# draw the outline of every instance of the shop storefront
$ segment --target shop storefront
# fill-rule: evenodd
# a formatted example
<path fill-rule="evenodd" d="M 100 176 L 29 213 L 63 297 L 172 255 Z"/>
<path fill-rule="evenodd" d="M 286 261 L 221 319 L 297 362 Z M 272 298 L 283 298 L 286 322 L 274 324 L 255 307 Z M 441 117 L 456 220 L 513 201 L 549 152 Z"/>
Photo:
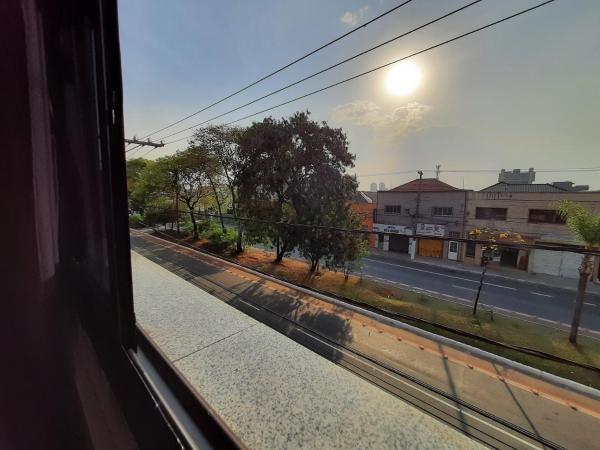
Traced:
<path fill-rule="evenodd" d="M 379 232 L 377 240 L 375 242 L 374 247 L 386 251 L 391 251 L 401 253 L 409 253 L 409 242 L 410 244 L 409 236 L 413 235 L 413 229 L 410 227 L 398 225 L 392 225 L 373 223 L 373 231 Z"/>

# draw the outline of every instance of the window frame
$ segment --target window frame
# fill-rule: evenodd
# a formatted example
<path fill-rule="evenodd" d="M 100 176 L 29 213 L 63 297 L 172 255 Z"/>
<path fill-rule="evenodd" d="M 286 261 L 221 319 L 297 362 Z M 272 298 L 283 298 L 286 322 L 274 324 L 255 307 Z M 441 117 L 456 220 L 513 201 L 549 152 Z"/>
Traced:
<path fill-rule="evenodd" d="M 480 220 L 491 220 L 506 221 L 508 216 L 508 208 L 490 207 L 481 207 L 477 206 L 475 210 L 475 219 Z M 485 211 L 489 211 L 494 212 L 493 217 L 480 217 L 484 215 L 479 213 Z M 503 215 L 499 217 L 495 214 L 499 211 L 503 211 Z"/>
<path fill-rule="evenodd" d="M 390 205 L 384 205 L 384 215 L 401 215 L 402 213 L 402 208 L 400 204 L 392 204 Z M 388 212 L 388 206 L 390 210 Z"/>
<path fill-rule="evenodd" d="M 471 258 L 475 258 L 476 252 L 476 246 L 477 244 L 473 241 L 468 240 L 467 242 L 466 240 L 465 253 L 465 257 Z"/>
<path fill-rule="evenodd" d="M 441 206 L 433 206 L 431 209 L 431 216 L 434 217 L 452 217 L 453 215 L 453 207 Z M 436 214 L 436 209 L 438 210 L 442 210 L 441 214 L 439 211 Z M 450 212 L 446 214 L 445 212 Z"/>
<path fill-rule="evenodd" d="M 528 223 L 545 224 L 549 224 L 564 225 L 566 222 L 565 218 L 561 215 L 558 211 L 550 209 L 528 209 Z M 544 214 L 548 214 L 552 215 L 551 220 L 542 220 L 532 219 L 532 213 Z"/>

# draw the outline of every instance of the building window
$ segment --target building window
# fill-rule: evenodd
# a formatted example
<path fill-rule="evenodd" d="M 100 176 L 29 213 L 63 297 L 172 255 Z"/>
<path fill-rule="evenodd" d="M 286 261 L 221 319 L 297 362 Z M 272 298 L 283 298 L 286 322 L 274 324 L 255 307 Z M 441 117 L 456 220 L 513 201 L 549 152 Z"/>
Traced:
<path fill-rule="evenodd" d="M 384 213 L 387 214 L 401 214 L 402 210 L 401 205 L 385 205 L 384 208 Z"/>
<path fill-rule="evenodd" d="M 441 216 L 445 217 L 454 215 L 453 214 L 453 208 L 451 207 L 432 207 L 432 216 Z"/>
<path fill-rule="evenodd" d="M 460 232 L 456 231 L 448 231 L 448 237 L 457 239 L 460 238 Z"/>
<path fill-rule="evenodd" d="M 530 209 L 529 212 L 528 222 L 533 223 L 544 223 L 565 224 L 565 218 L 555 210 L 548 210 Z"/>
<path fill-rule="evenodd" d="M 474 258 L 475 256 L 476 245 L 475 242 L 471 242 L 467 241 L 466 247 L 466 251 L 465 256 L 467 257 Z"/>
<path fill-rule="evenodd" d="M 498 208 L 476 207 L 476 219 L 489 220 L 506 220 L 507 216 L 507 208 Z"/>

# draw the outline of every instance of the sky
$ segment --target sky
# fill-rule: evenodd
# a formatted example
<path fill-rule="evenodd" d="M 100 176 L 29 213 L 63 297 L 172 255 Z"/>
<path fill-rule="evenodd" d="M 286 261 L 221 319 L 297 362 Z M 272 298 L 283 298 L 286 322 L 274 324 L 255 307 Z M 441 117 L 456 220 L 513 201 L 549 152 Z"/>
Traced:
<path fill-rule="evenodd" d="M 278 118 L 309 110 L 313 119 L 345 130 L 351 152 L 356 155 L 356 165 L 349 172 L 358 176 L 361 189 L 368 190 L 372 182 L 384 182 L 389 189 L 415 178 L 420 168 L 431 178 L 436 165 L 441 165 L 440 180 L 460 188 L 479 189 L 495 183 L 500 169 L 600 168 L 600 3 L 596 0 L 558 0 L 525 15 L 410 59 L 423 74 L 417 88 L 405 95 L 395 95 L 386 88 L 386 77 L 391 67 L 238 123 L 246 126 L 269 115 Z M 229 94 L 395 6 L 401 0 L 306 0 L 200 1 L 119 0 L 119 11 L 126 136 L 139 136 L 169 124 Z M 414 28 L 470 2 L 449 0 L 414 0 L 403 7 L 273 77 L 176 126 L 152 136 L 153 140 L 203 121 Z M 219 119 L 213 123 L 229 122 L 402 57 L 537 4 L 542 0 L 485 0 L 453 16 L 280 93 Z M 600 190 L 600 170 L 591 172 L 537 172 L 536 183 L 570 180 Z M 186 140 L 153 150 L 143 149 L 129 154 L 154 158 L 185 148 Z M 188 135 L 190 131 L 167 138 L 165 142 Z"/>

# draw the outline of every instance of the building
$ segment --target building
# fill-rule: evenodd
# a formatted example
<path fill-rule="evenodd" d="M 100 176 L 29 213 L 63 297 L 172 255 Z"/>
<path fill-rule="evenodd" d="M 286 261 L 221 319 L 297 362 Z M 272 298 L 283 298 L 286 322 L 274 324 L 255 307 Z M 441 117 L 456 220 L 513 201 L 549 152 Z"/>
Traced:
<path fill-rule="evenodd" d="M 353 199 L 351 207 L 357 213 L 361 219 L 361 228 L 366 230 L 373 231 L 373 222 L 374 212 L 377 208 L 377 191 L 357 191 Z M 369 238 L 370 245 L 373 246 L 376 241 L 376 236 L 370 233 Z"/>
<path fill-rule="evenodd" d="M 519 235 L 526 244 L 580 245 L 565 224 L 564 219 L 557 214 L 554 204 L 561 200 L 571 200 L 582 204 L 594 214 L 600 214 L 600 192 L 566 190 L 553 184 L 509 184 L 501 182 L 477 192 L 468 192 L 466 219 L 466 234 L 475 230 L 488 230 L 498 232 L 508 232 Z M 518 243 L 514 238 L 498 239 L 499 245 L 493 256 L 492 264 L 510 266 L 533 273 L 542 273 L 570 277 L 578 277 L 577 268 L 581 260 L 581 255 L 570 252 L 539 250 L 519 250 L 502 246 L 502 243 L 510 244 Z M 481 264 L 482 249 L 479 244 L 466 243 L 463 258 L 466 264 Z M 594 273 L 594 279 L 598 279 L 599 261 L 596 257 Z"/>
<path fill-rule="evenodd" d="M 555 186 L 559 187 L 567 191 L 578 192 L 584 191 L 588 191 L 589 189 L 589 185 L 575 185 L 573 182 L 569 181 L 562 181 L 558 182 L 552 182 L 551 184 Z"/>
<path fill-rule="evenodd" d="M 535 173 L 534 168 L 529 168 L 528 172 L 523 172 L 519 169 L 515 169 L 511 171 L 506 171 L 505 169 L 501 169 L 498 178 L 498 182 L 502 182 L 510 184 L 532 184 L 535 180 Z"/>
<path fill-rule="evenodd" d="M 374 246 L 382 250 L 424 256 L 460 260 L 463 253 L 460 242 L 454 241 L 446 241 L 438 238 L 448 237 L 460 238 L 465 236 L 465 225 L 464 218 L 467 196 L 467 191 L 453 187 L 435 178 L 417 179 L 387 191 L 377 191 L 377 207 L 374 217 L 373 230 L 381 232 Z"/>

